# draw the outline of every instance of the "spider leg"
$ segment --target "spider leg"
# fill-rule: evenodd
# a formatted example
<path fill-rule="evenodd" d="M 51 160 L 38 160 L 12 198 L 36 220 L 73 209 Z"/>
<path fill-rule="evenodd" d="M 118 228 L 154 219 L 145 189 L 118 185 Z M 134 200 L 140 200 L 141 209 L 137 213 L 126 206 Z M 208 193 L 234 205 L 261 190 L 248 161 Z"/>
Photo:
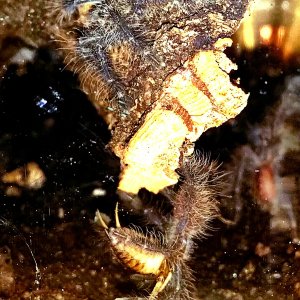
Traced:
<path fill-rule="evenodd" d="M 172 277 L 172 273 L 170 270 L 166 277 L 162 273 L 159 277 L 158 275 L 157 281 L 149 297 L 149 300 L 154 300 L 159 293 L 164 290 L 164 289 L 171 279 Z"/>
<path fill-rule="evenodd" d="M 140 54 L 157 67 L 160 65 L 162 66 L 165 65 L 161 62 L 159 60 L 153 53 L 149 47 L 136 37 L 137 36 L 132 29 L 129 28 L 126 21 L 120 14 L 117 10 L 110 6 L 109 8 L 109 12 L 112 19 L 115 24 L 118 24 L 118 26 L 120 30 L 120 36 L 124 41 L 128 41 Z"/>
<path fill-rule="evenodd" d="M 130 106 L 132 102 L 132 99 L 128 96 L 126 95 L 124 86 L 121 82 L 119 78 L 115 75 L 111 67 L 110 66 L 110 62 L 107 54 L 105 50 L 102 46 L 99 46 L 97 50 L 95 55 L 99 66 L 100 67 L 100 71 L 104 79 L 108 84 L 112 90 L 114 95 L 116 95 L 118 103 L 119 103 L 120 107 L 126 109 L 126 107 Z"/>
<path fill-rule="evenodd" d="M 74 50 L 78 58 L 90 62 L 94 73 L 99 75 L 100 80 L 106 90 L 105 97 L 109 97 L 109 101 L 113 109 L 118 107 L 121 115 L 126 116 L 129 112 L 129 108 L 133 106 L 134 100 L 131 95 L 127 92 L 127 85 L 134 75 L 135 67 L 140 65 L 144 68 L 156 68 L 163 67 L 164 63 L 153 54 L 151 43 L 144 39 L 147 29 L 140 22 L 134 11 L 133 3 L 124 1 L 124 7 L 116 0 L 61 0 L 68 16 L 75 16 L 77 27 L 74 31 L 76 45 Z M 83 70 L 90 67 L 82 65 Z M 136 72 L 142 72 L 138 68 Z"/>

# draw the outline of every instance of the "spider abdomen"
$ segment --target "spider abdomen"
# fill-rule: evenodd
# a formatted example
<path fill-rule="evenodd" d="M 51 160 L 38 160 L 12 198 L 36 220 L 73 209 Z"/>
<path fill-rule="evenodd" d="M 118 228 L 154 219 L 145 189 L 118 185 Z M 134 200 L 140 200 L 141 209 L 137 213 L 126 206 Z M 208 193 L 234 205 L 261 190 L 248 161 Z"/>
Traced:
<path fill-rule="evenodd" d="M 125 265 L 131 269 L 141 274 L 148 274 L 159 275 L 161 272 L 161 267 L 165 264 L 166 258 L 160 249 L 157 248 L 157 241 L 153 242 L 151 237 L 149 238 L 146 237 L 132 229 L 121 227 L 123 228 L 110 228 L 107 232 L 109 238 L 111 242 L 111 245 L 117 258 Z"/>

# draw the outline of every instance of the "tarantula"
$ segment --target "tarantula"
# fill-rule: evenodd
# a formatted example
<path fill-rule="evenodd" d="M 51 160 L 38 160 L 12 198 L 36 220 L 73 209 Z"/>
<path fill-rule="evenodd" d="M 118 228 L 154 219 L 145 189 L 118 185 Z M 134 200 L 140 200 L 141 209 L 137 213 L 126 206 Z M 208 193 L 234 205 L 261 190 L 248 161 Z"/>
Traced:
<path fill-rule="evenodd" d="M 44 0 L 25 0 L 21 3 L 16 0 L 0 0 L 0 50 L 3 55 L 0 60 L 0 65 L 12 62 L 14 59 L 6 58 L 7 49 L 28 48 L 34 56 L 34 51 L 42 47 L 49 47 L 60 57 L 64 59 L 68 68 L 78 74 L 82 88 L 100 111 L 105 115 L 105 109 L 117 111 L 116 115 L 125 115 L 134 106 L 139 113 L 145 110 L 159 98 L 159 94 L 166 79 L 173 72 L 184 65 L 187 60 L 200 49 L 213 49 L 215 42 L 220 38 L 232 36 L 245 12 L 249 0 L 238 1 L 234 0 L 218 0 L 214 1 L 200 0 Z"/>
<path fill-rule="evenodd" d="M 121 227 L 118 215 L 118 206 L 116 207 L 115 216 L 116 228 L 109 228 L 97 210 L 95 220 L 99 226 L 104 228 L 110 243 L 113 252 L 118 259 L 126 266 L 140 274 L 151 275 L 156 278 L 156 283 L 148 299 L 153 300 L 159 296 L 159 299 L 194 299 L 195 289 L 192 283 L 192 273 L 186 263 L 188 261 L 193 250 L 193 238 L 204 235 L 211 220 L 219 214 L 217 203 L 215 196 L 217 191 L 215 188 L 215 182 L 219 180 L 221 175 L 217 171 L 215 163 L 209 163 L 208 159 L 197 156 L 193 156 L 192 158 L 185 160 L 179 172 L 182 177 L 182 182 L 178 189 L 169 189 L 165 191 L 166 196 L 168 197 L 173 207 L 172 215 L 168 218 L 163 231 L 158 234 L 153 232 L 143 233 L 142 230 L 135 226 L 130 228 Z"/>
<path fill-rule="evenodd" d="M 127 114 L 133 105 L 142 102 L 146 107 L 154 101 L 166 76 L 179 67 L 197 50 L 210 48 L 217 39 L 232 31 L 245 9 L 245 4 L 238 4 L 234 1 L 227 3 L 213 3 L 201 0 L 110 0 L 62 0 L 53 4 L 60 21 L 60 28 L 57 35 L 66 55 L 66 62 L 72 70 L 79 74 L 83 88 L 95 102 L 109 109 L 118 108 L 122 114 Z M 224 27 L 218 13 L 224 14 L 226 19 L 234 20 L 231 25 L 229 20 Z M 222 27 L 222 34 L 218 29 L 215 33 L 216 27 Z M 216 13 L 216 17 L 211 16 Z"/>

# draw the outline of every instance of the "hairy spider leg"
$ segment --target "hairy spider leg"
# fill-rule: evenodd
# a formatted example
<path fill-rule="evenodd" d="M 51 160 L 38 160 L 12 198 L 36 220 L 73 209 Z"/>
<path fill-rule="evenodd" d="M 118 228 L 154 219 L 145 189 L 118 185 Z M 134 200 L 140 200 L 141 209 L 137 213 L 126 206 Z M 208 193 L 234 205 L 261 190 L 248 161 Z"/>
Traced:
<path fill-rule="evenodd" d="M 154 300 L 159 293 L 164 290 L 167 284 L 168 284 L 172 277 L 172 271 L 170 271 L 166 264 L 168 263 L 165 260 L 164 263 L 160 268 L 162 269 L 161 273 L 158 277 L 156 281 L 156 283 L 149 297 L 149 300 Z M 164 271 L 167 270 L 168 270 L 167 277 Z"/>
<path fill-rule="evenodd" d="M 131 0 L 132 5 L 134 9 L 134 12 L 140 15 L 141 15 L 145 12 L 142 11 L 146 8 L 152 7 L 158 9 L 159 9 L 159 7 L 164 5 L 165 6 L 169 4 L 174 2 L 174 0 Z M 195 14 L 195 11 L 199 5 L 196 4 L 197 1 L 200 2 L 199 0 L 179 0 L 180 9 L 184 10 L 188 9 L 189 10 L 191 14 Z"/>
<path fill-rule="evenodd" d="M 127 41 L 143 56 L 151 62 L 157 67 L 160 65 L 163 66 L 164 64 L 157 59 L 150 49 L 145 45 L 140 41 L 138 39 L 126 23 L 126 22 L 116 9 L 115 9 L 105 1 L 106 2 L 109 8 L 109 13 L 114 23 L 117 24 L 121 31 L 121 36 Z M 118 42 L 117 39 L 116 42 Z M 146 48 L 146 50 L 143 49 Z"/>
<path fill-rule="evenodd" d="M 166 260 L 164 260 L 160 267 L 160 272 L 156 280 L 156 283 L 149 297 L 149 300 L 154 300 L 159 293 L 164 290 L 166 286 L 170 281 L 172 277 L 172 269 L 171 271 Z M 104 221 L 98 209 L 96 212 L 96 222 L 102 226 L 105 230 L 109 238 L 109 234 L 107 230 L 109 229 L 107 225 Z M 115 208 L 115 218 L 116 228 L 121 228 L 121 226 L 118 214 L 118 201 Z"/>
<path fill-rule="evenodd" d="M 126 115 L 128 112 L 128 107 L 132 106 L 133 102 L 132 98 L 126 94 L 124 85 L 118 75 L 114 72 L 107 50 L 112 46 L 118 45 L 123 41 L 128 41 L 135 47 L 131 41 L 134 38 L 129 29 L 124 30 L 125 23 L 121 26 L 117 23 L 121 21 L 121 16 L 116 17 L 117 12 L 105 1 L 93 1 L 89 0 L 67 1 L 63 1 L 63 5 L 68 13 L 73 14 L 77 8 L 79 13 L 86 14 L 94 6 L 96 11 L 102 10 L 102 13 L 98 15 L 98 19 L 108 22 L 105 28 L 96 23 L 97 27 L 93 26 L 87 26 L 77 32 L 81 34 L 78 38 L 78 43 L 76 50 L 78 56 L 92 62 L 104 80 L 112 91 L 112 101 L 116 101 L 122 112 Z"/>
<path fill-rule="evenodd" d="M 96 53 L 96 58 L 100 65 L 100 68 L 102 75 L 106 81 L 113 90 L 115 95 L 117 96 L 118 102 L 122 108 L 126 109 L 126 106 L 130 106 L 132 103 L 132 99 L 128 96 L 125 94 L 125 90 L 124 86 L 114 73 L 112 70 L 107 53 L 103 46 L 98 46 Z"/>
<path fill-rule="evenodd" d="M 80 16 L 82 12 L 88 22 L 81 24 L 84 26 L 76 31 L 82 35 L 78 37 L 78 43 L 76 50 L 78 57 L 83 58 L 91 63 L 107 85 L 111 91 L 111 103 L 119 107 L 123 115 L 127 115 L 129 108 L 133 106 L 135 100 L 126 92 L 126 84 L 121 75 L 114 70 L 114 62 L 112 57 L 110 57 L 110 50 L 125 44 L 130 45 L 132 49 L 131 52 L 135 58 L 135 51 L 140 58 L 146 62 L 147 67 L 152 67 L 157 68 L 166 66 L 163 62 L 153 54 L 152 46 L 147 44 L 143 39 L 144 33 L 147 32 L 147 28 L 143 28 L 143 25 L 138 22 L 137 16 L 134 10 L 134 5 L 129 0 L 128 8 L 131 13 L 126 13 L 123 17 L 122 12 L 118 6 L 118 1 L 98 0 L 99 1 L 87 0 L 63 0 L 63 5 L 68 14 L 74 14 L 76 9 Z M 133 67 L 128 60 L 128 70 Z"/>

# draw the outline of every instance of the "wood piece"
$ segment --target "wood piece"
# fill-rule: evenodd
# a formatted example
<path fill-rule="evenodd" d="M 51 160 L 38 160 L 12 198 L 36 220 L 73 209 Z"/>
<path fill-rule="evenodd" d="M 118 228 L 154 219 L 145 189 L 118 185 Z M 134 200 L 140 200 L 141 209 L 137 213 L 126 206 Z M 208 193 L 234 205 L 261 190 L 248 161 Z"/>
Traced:
<path fill-rule="evenodd" d="M 131 193 L 137 193 L 141 187 L 156 193 L 165 187 L 177 183 L 178 176 L 175 170 L 179 165 L 180 154 L 185 152 L 184 146 L 196 141 L 203 132 L 209 128 L 218 126 L 227 120 L 236 116 L 245 106 L 247 102 L 248 95 L 231 82 L 228 73 L 236 67 L 226 56 L 222 51 L 231 43 L 230 39 L 221 39 L 215 45 L 215 50 L 199 51 L 192 59 L 188 61 L 165 81 L 162 92 L 159 99 L 145 118 L 144 121 L 125 147 L 117 143 L 113 145 L 113 150 L 121 159 L 123 166 L 119 189 Z"/>

